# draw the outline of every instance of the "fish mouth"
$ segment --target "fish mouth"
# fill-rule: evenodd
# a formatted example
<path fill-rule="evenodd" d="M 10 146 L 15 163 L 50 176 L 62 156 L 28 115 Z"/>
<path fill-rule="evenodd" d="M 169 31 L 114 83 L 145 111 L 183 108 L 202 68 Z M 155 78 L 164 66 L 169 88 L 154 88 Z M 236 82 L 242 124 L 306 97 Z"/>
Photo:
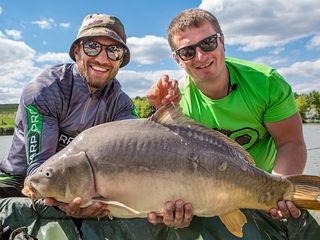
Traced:
<path fill-rule="evenodd" d="M 27 197 L 31 199 L 32 203 L 32 206 L 35 211 L 36 209 L 35 210 L 35 205 L 34 203 L 36 199 L 40 198 L 39 195 L 38 191 L 33 187 L 32 186 L 30 183 L 25 183 L 23 188 L 21 192 Z"/>

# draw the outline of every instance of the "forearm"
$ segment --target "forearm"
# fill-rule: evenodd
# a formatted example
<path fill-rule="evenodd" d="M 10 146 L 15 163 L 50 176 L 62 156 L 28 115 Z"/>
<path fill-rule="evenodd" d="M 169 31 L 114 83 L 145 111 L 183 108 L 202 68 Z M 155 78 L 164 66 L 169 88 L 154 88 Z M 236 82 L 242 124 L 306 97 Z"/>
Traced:
<path fill-rule="evenodd" d="M 307 158 L 307 154 L 306 147 L 304 143 L 287 143 L 277 149 L 277 153 L 274 167 L 272 173 L 274 174 L 281 175 L 285 175 L 302 174 L 304 169 Z"/>

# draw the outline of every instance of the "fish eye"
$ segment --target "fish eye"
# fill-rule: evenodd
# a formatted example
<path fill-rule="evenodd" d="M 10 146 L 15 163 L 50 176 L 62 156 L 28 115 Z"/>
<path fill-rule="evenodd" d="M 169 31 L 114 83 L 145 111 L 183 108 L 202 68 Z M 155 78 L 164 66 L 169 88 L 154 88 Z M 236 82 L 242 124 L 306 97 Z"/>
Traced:
<path fill-rule="evenodd" d="M 49 168 L 45 170 L 45 173 L 44 173 L 47 178 L 51 178 L 52 176 L 52 170 L 53 169 Z"/>

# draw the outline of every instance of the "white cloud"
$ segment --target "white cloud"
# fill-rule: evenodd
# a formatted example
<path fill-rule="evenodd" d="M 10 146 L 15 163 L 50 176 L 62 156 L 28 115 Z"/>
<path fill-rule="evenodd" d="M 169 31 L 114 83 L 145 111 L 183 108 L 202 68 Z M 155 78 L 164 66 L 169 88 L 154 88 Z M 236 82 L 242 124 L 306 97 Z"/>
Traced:
<path fill-rule="evenodd" d="M 64 28 L 70 28 L 71 24 L 68 22 L 64 23 L 61 23 L 58 25 Z"/>
<path fill-rule="evenodd" d="M 288 63 L 288 58 L 284 58 L 276 56 L 264 56 L 256 58 L 252 61 L 265 64 L 271 66 L 276 67 L 274 66 L 286 64 Z"/>
<path fill-rule="evenodd" d="M 307 77 L 311 77 L 319 80 L 320 82 L 320 59 L 319 59 L 315 61 L 311 61 L 297 62 L 287 67 L 279 68 L 279 72 L 287 76 L 299 76 L 303 78 Z"/>
<path fill-rule="evenodd" d="M 271 53 L 274 55 L 278 55 L 279 54 L 285 50 L 285 48 L 281 47 L 273 49 Z"/>
<path fill-rule="evenodd" d="M 11 37 L 15 40 L 19 40 L 22 39 L 22 32 L 17 30 L 11 29 L 6 29 L 5 31 L 7 35 Z"/>
<path fill-rule="evenodd" d="M 200 4 L 199 8 L 208 10 L 211 9 L 209 10 L 214 10 L 214 12 L 221 12 L 223 9 L 223 4 L 222 0 L 202 0 L 201 4 Z"/>
<path fill-rule="evenodd" d="M 22 90 L 22 88 L 8 88 L 10 87 L 2 88 L 0 86 L 0 104 L 4 104 L 17 103 L 19 102 L 19 100 Z"/>
<path fill-rule="evenodd" d="M 2 7 L 0 5 L 0 14 L 2 14 Z"/>
<path fill-rule="evenodd" d="M 47 18 L 49 19 L 45 19 L 34 21 L 33 21 L 30 23 L 37 25 L 42 29 L 50 29 L 56 25 L 54 20 L 51 18 Z"/>
<path fill-rule="evenodd" d="M 307 43 L 306 48 L 310 50 L 315 48 L 320 47 L 320 34 L 315 36 Z"/>
<path fill-rule="evenodd" d="M 128 38 L 127 42 L 131 53 L 131 61 L 133 61 L 142 64 L 152 64 L 161 61 L 161 59 L 168 58 L 166 57 L 171 57 L 171 51 L 165 38 L 151 35 L 146 35 L 146 36 L 142 38 L 132 37 Z"/>
<path fill-rule="evenodd" d="M 17 41 L 11 40 L 0 36 L 0 76 L 0 93 L 1 91 L 0 103 L 14 102 L 18 102 L 18 101 L 22 87 L 39 73 L 39 68 L 35 67 L 33 60 L 36 54 L 36 52 L 22 41 Z"/>
<path fill-rule="evenodd" d="M 314 90 L 319 91 L 320 91 L 320 59 L 319 59 L 315 61 L 309 61 L 297 62 L 287 67 L 280 68 L 278 69 L 279 73 L 283 75 L 288 81 L 291 85 L 294 91 L 300 93 L 306 93 Z"/>
<path fill-rule="evenodd" d="M 36 61 L 39 62 L 48 62 L 59 63 L 63 63 L 70 62 L 71 60 L 68 53 L 58 53 L 48 52 L 48 53 L 40 55 L 36 58 Z"/>
<path fill-rule="evenodd" d="M 293 85 L 293 91 L 298 93 L 300 94 L 305 93 L 309 93 L 315 90 L 318 91 L 320 91 L 320 82 L 319 80 L 317 81 L 301 82 L 294 84 Z"/>
<path fill-rule="evenodd" d="M 120 82 L 124 91 L 131 97 L 141 96 L 140 97 L 147 95 L 146 94 L 146 93 L 151 87 L 161 76 L 165 74 L 169 75 L 169 77 L 174 79 L 181 80 L 185 74 L 183 70 L 172 70 L 150 71 L 141 71 L 143 72 L 132 71 L 120 70 L 119 75 L 118 73 L 117 78 Z"/>
<path fill-rule="evenodd" d="M 271 2 L 268 0 L 241 0 L 215 1 L 203 0 L 200 6 L 213 13 L 218 19 L 225 35 L 226 43 L 233 45 L 240 45 L 242 51 L 252 51 L 268 47 L 280 47 L 292 41 L 316 34 L 320 34 L 319 24 L 319 20 L 320 5 L 318 0 L 307 0 L 309 1 L 292 0 L 289 5 L 287 0 L 275 0 Z"/>

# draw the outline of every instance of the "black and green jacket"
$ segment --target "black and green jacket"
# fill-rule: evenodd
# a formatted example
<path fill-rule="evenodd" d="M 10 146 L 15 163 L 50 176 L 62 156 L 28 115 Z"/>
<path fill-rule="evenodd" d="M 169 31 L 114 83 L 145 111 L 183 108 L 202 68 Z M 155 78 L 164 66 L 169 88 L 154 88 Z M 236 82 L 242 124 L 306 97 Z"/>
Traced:
<path fill-rule="evenodd" d="M 86 81 L 80 74 L 75 64 L 64 64 L 55 66 L 44 71 L 38 78 L 27 85 L 23 91 L 17 113 L 15 124 L 15 128 L 12 145 L 7 156 L 0 163 L 0 170 L 12 175 L 30 175 L 37 169 L 39 165 L 69 143 L 78 134 L 86 129 L 105 122 L 133 118 L 137 117 L 136 110 L 129 96 L 121 90 L 121 86 L 117 79 L 113 79 L 105 88 L 90 92 Z"/>

